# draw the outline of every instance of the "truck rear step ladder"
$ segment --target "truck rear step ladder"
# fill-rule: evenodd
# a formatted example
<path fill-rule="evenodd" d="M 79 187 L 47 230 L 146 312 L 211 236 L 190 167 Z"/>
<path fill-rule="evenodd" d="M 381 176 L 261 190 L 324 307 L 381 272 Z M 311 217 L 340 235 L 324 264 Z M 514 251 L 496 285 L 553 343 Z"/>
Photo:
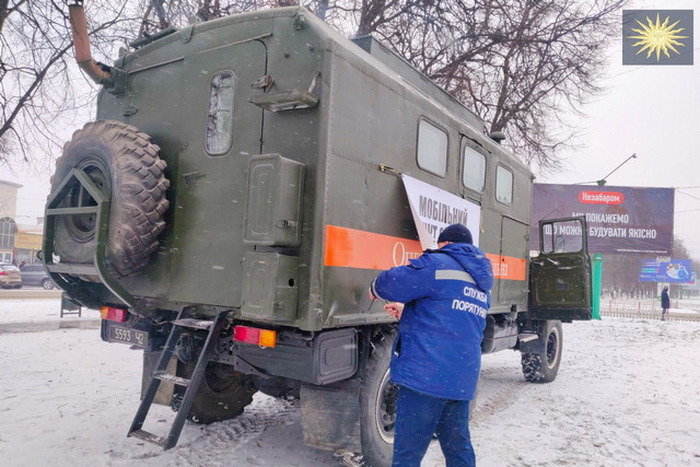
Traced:
<path fill-rule="evenodd" d="M 206 367 L 215 348 L 219 336 L 226 323 L 225 313 L 221 313 L 213 320 L 203 320 L 184 316 L 188 313 L 184 309 L 173 322 L 173 326 L 154 371 L 151 381 L 135 416 L 127 436 L 135 437 L 147 442 L 161 446 L 165 451 L 176 445 L 195 397 L 204 377 Z M 163 438 L 142 429 L 143 424 L 162 380 L 186 387 L 185 393 L 168 435 Z M 183 328 L 209 331 L 190 379 L 183 378 L 167 373 L 166 369 L 182 332 Z"/>

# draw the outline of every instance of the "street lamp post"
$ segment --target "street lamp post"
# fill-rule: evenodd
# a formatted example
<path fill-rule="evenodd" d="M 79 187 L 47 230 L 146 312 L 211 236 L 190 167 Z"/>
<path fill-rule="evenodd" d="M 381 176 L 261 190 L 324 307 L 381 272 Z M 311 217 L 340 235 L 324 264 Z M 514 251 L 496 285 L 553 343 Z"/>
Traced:
<path fill-rule="evenodd" d="M 601 179 L 594 181 L 581 182 L 573 183 L 575 185 L 579 185 L 591 183 L 595 183 L 599 186 L 605 186 L 607 183 L 607 178 L 615 172 L 632 159 L 637 157 L 636 152 L 626 159 L 616 167 L 609 173 Z"/>
<path fill-rule="evenodd" d="M 604 177 L 601 179 L 596 181 L 597 185 L 600 186 L 605 186 L 607 182 L 607 178 L 619 169 L 629 161 L 632 159 L 637 157 L 636 153 L 634 153 L 626 159 L 614 169 Z"/>

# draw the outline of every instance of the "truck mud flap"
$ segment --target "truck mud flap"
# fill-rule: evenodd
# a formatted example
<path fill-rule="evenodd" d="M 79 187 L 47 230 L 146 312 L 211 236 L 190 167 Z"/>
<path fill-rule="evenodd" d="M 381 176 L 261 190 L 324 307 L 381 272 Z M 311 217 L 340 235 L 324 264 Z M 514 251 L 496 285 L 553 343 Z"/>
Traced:
<path fill-rule="evenodd" d="M 271 348 L 261 348 L 260 346 L 242 343 L 236 343 L 232 356 L 227 359 L 218 358 L 219 362 L 233 364 L 235 369 L 243 373 L 278 376 L 313 384 L 325 385 L 351 378 L 358 370 L 358 354 L 357 331 L 353 328 L 345 328 L 318 333 L 311 341 L 295 338 L 293 334 L 279 333 L 278 346 Z"/>
<path fill-rule="evenodd" d="M 359 380 L 350 380 L 325 386 L 301 385 L 301 415 L 303 435 L 306 445 L 325 450 L 346 449 L 356 452 L 361 449 L 360 443 L 361 435 L 360 421 L 361 405 L 361 384 Z"/>

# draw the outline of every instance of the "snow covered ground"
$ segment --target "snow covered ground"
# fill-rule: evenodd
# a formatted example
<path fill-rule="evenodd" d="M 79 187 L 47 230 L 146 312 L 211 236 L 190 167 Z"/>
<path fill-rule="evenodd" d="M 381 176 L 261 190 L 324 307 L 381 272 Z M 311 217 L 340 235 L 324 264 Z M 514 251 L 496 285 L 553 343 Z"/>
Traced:
<path fill-rule="evenodd" d="M 99 328 L 100 319 L 99 312 L 95 310 L 83 309 L 80 317 L 75 314 L 60 316 L 61 306 L 60 299 L 17 298 L 3 299 L 0 292 L 0 335 L 4 333 L 18 333 L 44 331 L 71 328 Z"/>
<path fill-rule="evenodd" d="M 60 299 L 43 299 L 37 298 L 21 299 L 17 298 L 7 299 L 3 299 L 0 292 L 0 325 L 13 323 L 41 323 L 54 322 L 52 323 L 89 319 L 87 318 L 99 319 L 99 311 L 93 310 L 83 309 L 82 316 L 80 319 L 75 315 L 60 317 L 61 305 Z"/>
<path fill-rule="evenodd" d="M 479 403 L 471 427 L 480 466 L 565 464 L 574 465 L 700 465 L 700 323 L 613 318 L 597 322 L 564 325 L 565 350 L 558 379 L 551 384 L 535 385 L 523 382 L 517 352 L 507 351 L 485 356 Z M 138 404 L 141 354 L 123 345 L 101 343 L 98 329 L 58 329 L 36 332 L 10 332 L 0 329 L 0 457 L 2 465 L 173 465 L 294 466 L 339 465 L 333 454 L 303 447 L 297 404 L 259 395 L 238 419 L 207 426 L 187 425 L 177 447 L 166 453 L 125 435 Z M 23 311 L 24 322 L 40 320 L 46 312 L 50 321 L 58 303 L 52 299 L 49 303 L 11 304 L 0 300 L 0 323 Z M 164 432 L 173 416 L 169 409 L 156 406 L 145 429 Z M 445 465 L 437 444 L 431 446 L 423 466 Z M 70 320 L 95 320 L 86 316 Z"/>

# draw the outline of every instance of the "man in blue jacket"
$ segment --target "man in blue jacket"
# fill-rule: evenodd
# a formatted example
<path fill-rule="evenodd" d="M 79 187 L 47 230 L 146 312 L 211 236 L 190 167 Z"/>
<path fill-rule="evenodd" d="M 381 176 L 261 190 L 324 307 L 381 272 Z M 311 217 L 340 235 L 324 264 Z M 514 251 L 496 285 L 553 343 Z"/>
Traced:
<path fill-rule="evenodd" d="M 478 248 L 473 245 L 470 231 L 461 224 L 453 224 L 444 229 L 438 239 L 438 250 L 429 250 L 406 266 L 396 267 L 380 273 L 371 286 L 371 296 L 394 302 L 385 306 L 388 312 L 400 319 L 391 362 L 391 378 L 399 387 L 395 430 L 393 466 L 419 467 L 434 432 L 438 436 L 448 467 L 475 466 L 475 457 L 468 428 L 469 402 L 474 396 L 480 370 L 481 348 L 486 313 L 490 306 L 490 291 L 493 281 L 491 263 Z"/>

